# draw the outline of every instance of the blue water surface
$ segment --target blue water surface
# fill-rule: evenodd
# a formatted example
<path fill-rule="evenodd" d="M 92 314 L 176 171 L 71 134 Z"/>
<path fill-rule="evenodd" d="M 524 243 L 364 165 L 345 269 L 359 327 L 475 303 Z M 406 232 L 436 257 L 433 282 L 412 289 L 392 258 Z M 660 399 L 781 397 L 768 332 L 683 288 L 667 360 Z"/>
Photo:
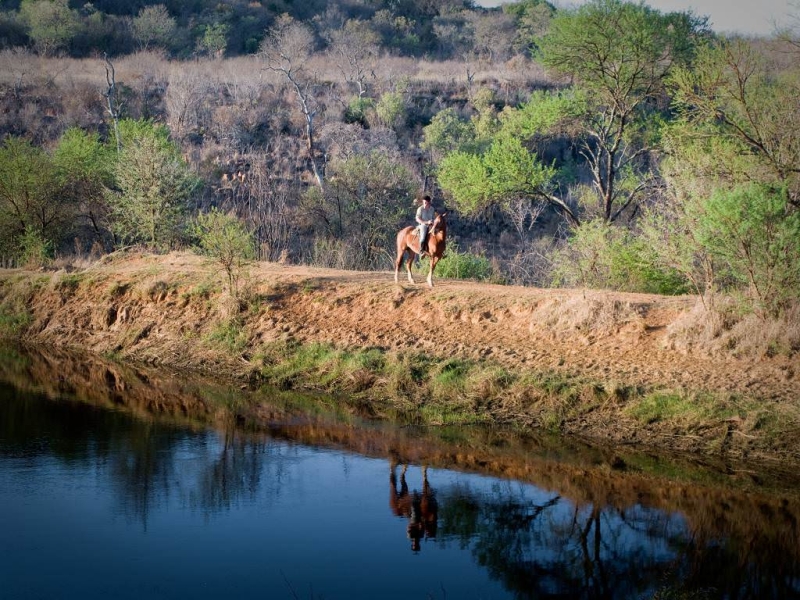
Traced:
<path fill-rule="evenodd" d="M 667 584 L 672 589 L 690 576 L 690 566 L 699 562 L 685 514 L 633 504 L 622 510 L 598 503 L 576 502 L 558 492 L 522 482 L 419 465 L 403 465 L 342 450 L 314 447 L 261 434 L 183 426 L 65 399 L 50 399 L 5 385 L 0 388 L 0 599 L 41 598 L 262 598 L 313 599 L 399 598 L 482 599 L 525 598 L 651 598 Z M 759 573 L 734 586 L 739 597 L 791 597 L 798 589 L 796 570 L 785 573 Z M 718 552 L 726 540 L 711 540 L 699 563 L 712 556 L 720 571 L 748 572 L 737 565 L 737 555 Z M 727 590 L 709 585 L 708 597 L 733 597 Z"/>

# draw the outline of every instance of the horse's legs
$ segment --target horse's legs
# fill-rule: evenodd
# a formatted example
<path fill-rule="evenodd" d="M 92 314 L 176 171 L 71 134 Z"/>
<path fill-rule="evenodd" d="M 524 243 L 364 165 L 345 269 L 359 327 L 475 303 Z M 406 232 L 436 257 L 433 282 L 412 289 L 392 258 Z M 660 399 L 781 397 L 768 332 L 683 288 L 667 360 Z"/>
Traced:
<path fill-rule="evenodd" d="M 398 278 L 399 270 L 402 265 L 403 260 L 404 250 L 398 250 L 398 255 L 395 262 L 395 268 L 394 279 L 395 283 L 398 283 Z"/>
<path fill-rule="evenodd" d="M 402 249 L 398 248 L 398 253 L 397 258 L 395 262 L 395 283 L 398 283 L 398 279 L 399 271 L 404 262 L 404 258 L 407 258 L 406 263 L 406 267 L 408 275 L 408 279 L 411 284 L 415 283 L 412 276 L 411 271 L 411 266 L 412 258 L 406 256 L 406 252 L 410 251 L 406 247 Z"/>
<path fill-rule="evenodd" d="M 409 255 L 408 259 L 406 262 L 406 268 L 407 272 L 408 280 L 410 283 L 414 284 L 415 282 L 412 275 L 412 269 L 413 255 Z"/>
<path fill-rule="evenodd" d="M 428 287 L 432 288 L 433 286 L 432 279 L 432 275 L 439 258 L 431 254 L 430 260 L 429 271 L 427 278 Z"/>

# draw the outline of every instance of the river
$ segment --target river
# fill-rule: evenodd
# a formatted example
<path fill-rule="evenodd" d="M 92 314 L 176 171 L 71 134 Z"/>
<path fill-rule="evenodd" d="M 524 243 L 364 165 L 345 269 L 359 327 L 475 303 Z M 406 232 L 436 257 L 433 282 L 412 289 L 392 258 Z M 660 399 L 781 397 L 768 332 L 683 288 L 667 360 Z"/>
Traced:
<path fill-rule="evenodd" d="M 0 359 L 0 598 L 283 598 L 292 599 L 421 598 L 800 598 L 800 490 L 791 472 L 592 446 L 579 441 L 478 428 L 422 429 L 382 425 L 336 409 L 332 400 L 261 394 L 255 411 L 251 393 L 163 371 L 124 366 L 95 357 L 37 352 L 4 351 Z"/>

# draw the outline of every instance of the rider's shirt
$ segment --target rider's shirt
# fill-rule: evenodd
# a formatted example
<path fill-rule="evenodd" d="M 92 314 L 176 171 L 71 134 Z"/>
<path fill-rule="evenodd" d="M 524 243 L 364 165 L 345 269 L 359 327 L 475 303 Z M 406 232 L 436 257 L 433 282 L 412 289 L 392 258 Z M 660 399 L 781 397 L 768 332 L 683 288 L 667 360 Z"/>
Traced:
<path fill-rule="evenodd" d="M 420 220 L 424 222 L 431 221 L 434 219 L 435 213 L 433 206 L 431 205 L 426 209 L 424 205 L 417 208 L 416 217 L 418 224 Z"/>

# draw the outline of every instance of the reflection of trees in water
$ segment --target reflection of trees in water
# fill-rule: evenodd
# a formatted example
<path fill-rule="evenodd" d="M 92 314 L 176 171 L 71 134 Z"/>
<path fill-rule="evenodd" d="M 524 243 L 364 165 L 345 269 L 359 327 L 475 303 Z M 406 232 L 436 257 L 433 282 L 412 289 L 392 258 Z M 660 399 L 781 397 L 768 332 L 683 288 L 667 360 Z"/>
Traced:
<path fill-rule="evenodd" d="M 145 529 L 147 526 L 150 510 L 163 504 L 169 499 L 171 484 L 179 475 L 172 460 L 172 449 L 186 436 L 178 432 L 171 431 L 139 422 L 132 422 L 131 427 L 117 432 L 106 449 L 98 449 L 98 462 L 108 462 L 109 474 L 119 493 L 117 494 L 125 515 L 129 518 L 140 520 Z"/>
<path fill-rule="evenodd" d="M 681 582 L 682 589 L 697 589 L 712 588 L 715 592 L 708 597 L 746 599 L 762 599 L 771 598 L 783 600 L 800 597 L 800 568 L 786 553 L 786 548 L 756 539 L 745 540 L 737 539 L 706 539 L 700 533 L 687 544 L 674 566 L 676 574 L 675 580 Z"/>
<path fill-rule="evenodd" d="M 276 459 L 281 443 L 260 436 L 248 437 L 229 429 L 219 436 L 210 431 L 196 432 L 158 424 L 149 420 L 132 419 L 129 415 L 74 402 L 57 402 L 2 386 L 0 392 L 0 454 L 29 457 L 54 456 L 69 464 L 107 473 L 123 511 L 128 518 L 138 521 L 146 528 L 151 511 L 175 500 L 211 514 L 232 508 L 241 497 L 254 498 L 262 487 L 262 479 L 268 475 L 271 490 L 277 494 L 284 470 L 284 461 Z M 184 452 L 192 456 L 191 460 L 180 459 Z"/>
<path fill-rule="evenodd" d="M 208 514 L 230 509 L 242 498 L 254 499 L 261 488 L 267 487 L 277 494 L 285 472 L 285 463 L 278 454 L 278 444 L 263 437 L 246 437 L 238 434 L 232 429 L 227 429 L 221 436 L 220 448 L 216 451 L 216 455 L 206 461 L 190 499 L 191 506 L 200 508 Z M 264 486 L 262 482 L 264 478 L 269 479 L 269 486 Z"/>
<path fill-rule="evenodd" d="M 650 597 L 661 587 L 684 591 L 705 590 L 703 597 L 747 598 L 789 598 L 798 596 L 797 572 L 782 573 L 780 569 L 761 569 L 756 559 L 728 540 L 701 539 L 697 532 L 690 532 L 683 517 L 639 506 L 623 511 L 609 507 L 577 506 L 557 496 L 534 500 L 510 489 L 496 490 L 488 497 L 459 486 L 440 494 L 440 539 L 458 541 L 462 548 L 470 548 L 476 561 L 520 598 L 629 598 Z"/>
<path fill-rule="evenodd" d="M 86 406 L 50 402 L 40 397 L 16 390 L 13 386 L 0 383 L 0 450 L 1 454 L 33 456 L 50 452 L 68 463 L 84 461 L 94 453 L 94 448 L 106 448 L 115 426 L 114 421 L 126 418 L 116 413 L 109 413 Z"/>
<path fill-rule="evenodd" d="M 472 551 L 475 560 L 520 597 L 605 597 L 650 597 L 654 591 L 652 582 L 674 591 L 712 589 L 707 598 L 800 598 L 800 534 L 796 499 L 738 492 L 734 490 L 656 480 L 636 488 L 637 479 L 617 473 L 607 475 L 591 470 L 586 477 L 574 477 L 576 471 L 545 470 L 540 470 L 550 477 L 542 487 L 557 489 L 563 495 L 531 499 L 509 487 L 500 489 L 487 498 L 464 487 L 438 491 L 439 544 L 453 539 Z M 210 515 L 233 508 L 239 501 L 278 495 L 288 472 L 282 442 L 256 435 L 250 437 L 229 427 L 224 433 L 198 432 L 158 423 L 151 417 L 135 419 L 126 414 L 75 402 L 55 402 L 0 384 L 0 455 L 23 457 L 54 456 L 67 464 L 110 474 L 114 493 L 128 517 L 147 525 L 151 510 L 173 501 Z M 312 428 L 320 440 L 336 436 L 316 423 Z"/>
<path fill-rule="evenodd" d="M 112 465 L 111 473 L 119 488 L 121 501 L 128 516 L 138 518 L 146 526 L 150 509 L 162 506 L 173 500 L 203 512 L 208 517 L 237 506 L 240 500 L 268 497 L 270 493 L 278 495 L 285 468 L 285 462 L 279 452 L 281 444 L 265 438 L 240 435 L 230 428 L 218 436 L 212 432 L 181 434 L 171 431 L 164 432 L 138 431 L 119 440 L 118 447 L 108 455 Z M 193 457 L 186 461 L 179 457 L 184 451 Z M 265 479 L 269 480 L 269 486 L 262 484 Z"/>

